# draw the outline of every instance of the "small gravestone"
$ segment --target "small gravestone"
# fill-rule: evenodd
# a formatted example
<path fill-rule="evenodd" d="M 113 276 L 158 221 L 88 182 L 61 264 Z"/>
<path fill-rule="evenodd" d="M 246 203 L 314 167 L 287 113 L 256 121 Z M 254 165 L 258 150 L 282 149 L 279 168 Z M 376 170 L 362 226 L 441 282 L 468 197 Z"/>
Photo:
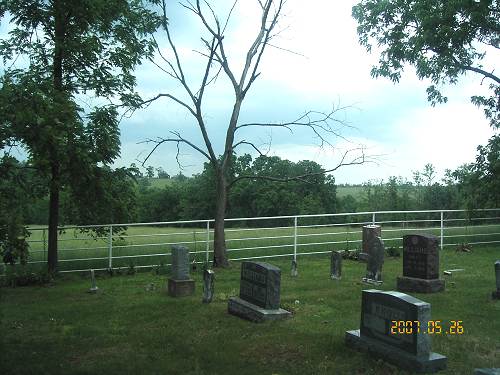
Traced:
<path fill-rule="evenodd" d="M 495 299 L 500 299 L 500 260 L 497 260 L 494 265 L 496 281 L 496 291 L 492 292 L 492 298 Z"/>
<path fill-rule="evenodd" d="M 241 264 L 241 269 L 240 292 L 239 297 L 231 297 L 228 302 L 228 311 L 229 313 L 251 321 L 260 322 L 270 320 L 275 320 L 287 318 L 291 316 L 290 312 L 280 308 L 280 285 L 281 273 L 280 269 L 270 264 L 262 262 L 254 262 L 246 261 Z"/>
<path fill-rule="evenodd" d="M 378 225 L 366 225 L 362 227 L 362 250 L 357 258 L 361 261 L 367 262 L 370 254 L 370 249 L 371 243 L 375 237 L 381 237 L 381 227 Z"/>
<path fill-rule="evenodd" d="M 291 276 L 293 277 L 297 277 L 298 275 L 298 265 L 296 260 L 292 260 L 291 267 Z"/>
<path fill-rule="evenodd" d="M 369 252 L 366 270 L 366 277 L 363 278 L 363 282 L 379 284 L 382 283 L 382 268 L 384 261 L 385 249 L 383 240 L 379 237 L 373 237 L 370 243 Z"/>
<path fill-rule="evenodd" d="M 91 288 L 89 289 L 89 293 L 95 293 L 97 292 L 99 288 L 96 285 L 95 274 L 93 269 L 90 270 L 91 280 Z"/>
<path fill-rule="evenodd" d="M 397 278 L 397 290 L 405 292 L 431 293 L 443 291 L 445 287 L 445 281 L 439 278 L 439 258 L 438 237 L 431 235 L 410 234 L 403 236 L 403 276 Z"/>
<path fill-rule="evenodd" d="M 189 250 L 186 246 L 174 245 L 171 250 L 172 262 L 172 274 L 170 278 L 168 278 L 168 294 L 173 297 L 179 297 L 193 295 L 195 287 L 194 280 L 190 279 L 189 270 L 190 265 L 189 260 Z"/>
<path fill-rule="evenodd" d="M 347 346 L 360 350 L 366 351 L 375 356 L 392 363 L 405 370 L 423 373 L 434 372 L 445 369 L 447 365 L 447 357 L 431 352 L 431 335 L 426 333 L 428 324 L 431 319 L 431 305 L 406 294 L 393 291 L 371 290 L 362 290 L 361 322 L 359 330 L 347 331 L 345 338 Z M 407 323 L 411 324 L 406 329 L 398 330 L 398 327 Z"/>
<path fill-rule="evenodd" d="M 215 274 L 213 270 L 205 269 L 203 272 L 203 297 L 202 302 L 205 303 L 209 303 L 212 301 L 214 294 L 214 286 Z"/>
<path fill-rule="evenodd" d="M 474 375 L 500 375 L 500 368 L 477 368 L 475 369 L 474 370 Z"/>
<path fill-rule="evenodd" d="M 331 253 L 330 274 L 330 278 L 333 280 L 340 280 L 341 278 L 342 264 L 342 254 L 338 251 L 332 251 Z"/>

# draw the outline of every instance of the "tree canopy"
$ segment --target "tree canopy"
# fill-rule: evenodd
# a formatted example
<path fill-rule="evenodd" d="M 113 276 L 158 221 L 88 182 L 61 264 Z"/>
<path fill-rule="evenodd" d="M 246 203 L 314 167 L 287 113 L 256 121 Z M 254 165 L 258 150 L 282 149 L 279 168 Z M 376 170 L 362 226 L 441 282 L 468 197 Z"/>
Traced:
<path fill-rule="evenodd" d="M 479 74 L 489 84 L 490 96 L 478 95 L 471 96 L 472 102 L 483 108 L 486 116 L 490 121 L 491 126 L 498 128 L 500 124 L 500 78 L 494 70 L 494 62 L 499 60 L 498 52 L 500 39 L 500 9 L 498 0 L 361 0 L 352 10 L 353 17 L 358 21 L 359 42 L 370 52 L 374 44 L 381 49 L 378 65 L 372 68 L 372 77 L 384 76 L 398 82 L 405 65 L 413 65 L 420 79 L 429 78 L 433 84 L 427 88 L 428 99 L 433 104 L 448 101 L 436 85 L 446 83 L 455 84 L 461 76 L 468 72 Z M 490 61 L 491 66 L 485 66 Z"/>
<path fill-rule="evenodd" d="M 29 163 L 47 177 L 50 197 L 49 206 L 49 230 L 48 257 L 49 271 L 53 273 L 57 264 L 57 227 L 59 223 L 59 192 L 66 186 L 74 188 L 104 176 L 98 169 L 111 163 L 119 154 L 120 149 L 118 121 L 118 113 L 114 101 L 131 93 L 136 82 L 132 71 L 143 57 L 153 54 L 154 42 L 149 35 L 159 26 L 159 18 L 139 0 L 63 0 L 44 1 L 0 0 L 0 15 L 6 18 L 13 26 L 6 39 L 0 40 L 0 54 L 6 67 L 0 82 L 0 147 L 20 145 L 27 151 Z M 96 97 L 102 98 L 98 105 L 89 105 L 83 98 Z M 71 189 L 75 194 L 79 189 Z"/>

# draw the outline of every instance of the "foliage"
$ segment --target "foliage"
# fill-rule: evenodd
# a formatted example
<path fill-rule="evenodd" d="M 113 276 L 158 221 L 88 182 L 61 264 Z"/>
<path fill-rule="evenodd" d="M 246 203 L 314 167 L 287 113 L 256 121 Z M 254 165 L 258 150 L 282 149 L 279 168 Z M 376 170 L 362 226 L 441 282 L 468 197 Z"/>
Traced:
<path fill-rule="evenodd" d="M 370 52 L 373 44 L 382 49 L 378 65 L 372 68 L 372 76 L 377 77 L 381 76 L 390 78 L 393 82 L 398 82 L 406 65 L 412 65 L 420 79 L 429 78 L 433 84 L 427 88 L 428 100 L 434 104 L 448 101 L 436 86 L 445 83 L 455 84 L 460 77 L 468 72 L 477 73 L 489 81 L 490 97 L 478 95 L 472 97 L 473 103 L 484 108 L 485 115 L 490 121 L 491 126 L 499 128 L 500 124 L 500 78 L 494 74 L 494 67 L 487 68 L 482 65 L 487 63 L 486 55 L 491 56 L 493 61 L 498 58 L 500 35 L 499 1 L 495 0 L 474 1 L 470 0 L 361 0 L 352 10 L 353 17 L 358 21 L 359 42 Z"/>
<path fill-rule="evenodd" d="M 448 178 L 458 185 L 460 194 L 468 208 L 489 207 L 498 207 L 500 203 L 500 135 L 496 134 L 491 138 L 486 146 L 479 145 L 477 149 L 478 151 L 475 162 L 463 165 L 452 172 L 448 172 Z"/>
<path fill-rule="evenodd" d="M 40 285 L 46 284 L 51 281 L 51 277 L 47 271 L 42 269 L 36 268 L 32 265 L 20 264 L 22 265 L 6 265 L 6 271 L 5 276 L 2 282 L 5 286 L 15 287 L 19 286 Z"/>
<path fill-rule="evenodd" d="M 0 0 L 0 16 L 8 15 L 12 28 L 7 39 L 0 40 L 0 54 L 6 67 L 0 82 L 0 116 L 2 127 L 0 134 L 0 146 L 22 145 L 28 153 L 30 165 L 36 168 L 46 178 L 49 189 L 49 243 L 48 264 L 51 272 L 55 271 L 57 260 L 57 226 L 59 222 L 59 193 L 67 186 L 74 194 L 89 181 L 95 179 L 99 167 L 109 165 L 119 154 L 118 112 L 114 104 L 99 105 L 87 110 L 77 104 L 78 95 L 84 95 L 105 98 L 112 102 L 116 97 L 125 97 L 131 93 L 136 82 L 132 72 L 143 56 L 152 55 L 155 42 L 148 35 L 159 26 L 159 18 L 138 0 L 96 0 L 46 1 L 28 2 L 20 0 Z M 20 56 L 28 62 L 27 66 L 18 69 L 16 62 Z M 78 199 L 84 209 L 90 200 Z"/>

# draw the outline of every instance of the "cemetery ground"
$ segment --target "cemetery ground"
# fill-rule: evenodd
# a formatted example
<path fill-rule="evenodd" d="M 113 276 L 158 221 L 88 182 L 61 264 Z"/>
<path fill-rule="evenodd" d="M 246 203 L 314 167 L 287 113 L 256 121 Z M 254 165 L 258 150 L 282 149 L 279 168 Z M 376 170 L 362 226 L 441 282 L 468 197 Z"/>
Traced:
<path fill-rule="evenodd" d="M 344 341 L 345 331 L 360 328 L 361 290 L 373 288 L 361 282 L 367 264 L 345 259 L 341 281 L 330 280 L 329 257 L 325 255 L 298 257 L 299 277 L 290 277 L 290 259 L 267 260 L 281 268 L 281 307 L 293 312 L 293 317 L 287 320 L 257 324 L 227 314 L 227 300 L 239 292 L 240 262 L 232 262 L 230 269 L 216 270 L 215 297 L 211 304 L 202 304 L 202 278 L 201 267 L 190 274 L 196 282 L 195 295 L 175 299 L 166 294 L 167 273 L 158 275 L 150 271 L 110 276 L 106 273 L 97 273 L 98 294 L 86 293 L 90 286 L 89 275 L 63 275 L 47 286 L 7 288 L 0 288 L 0 341 L 1 349 L 0 374 L 297 374 L 406 374 L 393 366 L 346 347 Z M 493 264 L 500 256 L 498 247 L 476 247 L 470 252 L 456 252 L 451 248 L 441 251 L 441 270 L 462 268 L 466 270 L 446 276 L 446 291 L 433 294 L 410 294 L 432 304 L 432 320 L 442 320 L 443 333 L 432 336 L 432 350 L 448 357 L 448 368 L 441 374 L 471 374 L 476 367 L 500 367 L 500 302 L 491 300 L 491 293 L 495 288 Z M 396 277 L 402 274 L 402 257 L 386 259 L 382 273 L 384 282 L 377 289 L 396 290 Z M 464 334 L 446 334 L 452 320 L 462 321 Z"/>

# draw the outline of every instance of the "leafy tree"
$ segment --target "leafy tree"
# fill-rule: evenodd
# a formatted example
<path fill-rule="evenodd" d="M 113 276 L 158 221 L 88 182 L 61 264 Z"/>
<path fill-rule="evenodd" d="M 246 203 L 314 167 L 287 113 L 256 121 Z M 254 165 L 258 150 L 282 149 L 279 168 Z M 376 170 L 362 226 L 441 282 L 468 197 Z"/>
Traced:
<path fill-rule="evenodd" d="M 146 169 L 146 176 L 149 178 L 154 178 L 154 167 L 152 166 L 148 166 Z"/>
<path fill-rule="evenodd" d="M 170 176 L 162 167 L 159 167 L 156 169 L 158 178 L 163 178 L 167 179 L 171 177 Z"/>
<path fill-rule="evenodd" d="M 57 264 L 57 228 L 59 221 L 60 191 L 66 186 L 75 188 L 99 173 L 96 169 L 110 164 L 119 154 L 118 112 L 114 105 L 103 105 L 85 110 L 76 103 L 79 95 L 85 94 L 110 99 L 127 95 L 136 84 L 132 71 L 142 57 L 153 54 L 153 42 L 148 35 L 158 27 L 158 18 L 138 0 L 58 0 L 46 1 L 0 0 L 0 16 L 9 16 L 9 22 L 14 26 L 8 38 L 0 42 L 0 54 L 7 67 L 1 80 L 0 93 L 1 145 L 18 142 L 27 150 L 30 164 L 46 175 L 49 182 L 49 214 L 48 271 L 55 272 Z M 28 66 L 17 67 L 18 56 L 23 57 Z"/>
<path fill-rule="evenodd" d="M 414 66 L 419 79 L 428 78 L 434 83 L 427 89 L 428 99 L 434 104 L 447 101 L 436 86 L 443 83 L 456 83 L 461 75 L 470 72 L 478 74 L 489 83 L 490 97 L 477 95 L 472 97 L 472 102 L 484 108 L 485 115 L 490 121 L 491 126 L 500 127 L 500 78 L 494 71 L 494 66 L 488 67 L 483 66 L 487 61 L 486 56 L 491 57 L 490 62 L 498 61 L 498 54 L 500 38 L 500 8 L 497 0 L 381 0 L 363 0 L 353 7 L 352 15 L 358 22 L 359 42 L 370 51 L 374 43 L 382 49 L 378 65 L 372 68 L 372 76 L 377 77 L 381 76 L 389 78 L 397 83 L 406 64 Z"/>

